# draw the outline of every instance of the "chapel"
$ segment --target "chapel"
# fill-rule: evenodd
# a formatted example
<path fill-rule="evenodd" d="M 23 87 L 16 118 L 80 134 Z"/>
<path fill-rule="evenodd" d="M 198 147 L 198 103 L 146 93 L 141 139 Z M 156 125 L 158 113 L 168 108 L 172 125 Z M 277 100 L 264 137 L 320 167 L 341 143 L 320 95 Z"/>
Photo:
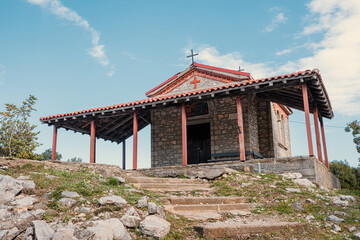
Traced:
<path fill-rule="evenodd" d="M 317 152 L 317 158 L 328 168 L 328 163 L 323 118 L 332 119 L 333 113 L 329 98 L 318 69 L 302 71 L 259 79 L 254 79 L 248 72 L 226 69 L 193 62 L 189 67 L 171 77 L 146 93 L 146 98 L 142 100 L 96 108 L 69 113 L 52 115 L 40 118 L 41 122 L 54 127 L 53 144 L 53 161 L 55 159 L 57 136 L 57 129 L 62 128 L 76 132 L 90 135 L 90 162 L 95 163 L 95 144 L 97 138 L 123 144 L 123 166 L 125 170 L 125 144 L 127 139 L 133 135 L 133 169 L 137 168 L 138 131 L 149 125 L 151 129 L 151 167 L 198 164 L 225 161 L 245 161 L 251 159 L 276 158 L 291 157 L 291 148 L 289 122 L 293 109 L 304 111 L 309 152 L 309 156 L 314 156 L 314 152 L 310 124 L 310 113 L 313 114 Z"/>

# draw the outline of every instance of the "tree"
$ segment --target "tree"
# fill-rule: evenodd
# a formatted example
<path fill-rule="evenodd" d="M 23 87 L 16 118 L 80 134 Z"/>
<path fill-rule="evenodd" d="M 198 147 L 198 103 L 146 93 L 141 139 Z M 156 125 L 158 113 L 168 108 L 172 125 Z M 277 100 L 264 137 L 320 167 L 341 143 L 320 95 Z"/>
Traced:
<path fill-rule="evenodd" d="M 67 160 L 67 162 L 82 162 L 82 158 L 73 157 L 73 158 Z"/>
<path fill-rule="evenodd" d="M 344 161 L 339 161 L 335 160 L 330 163 L 330 172 L 331 172 L 338 178 L 339 178 L 341 185 L 342 188 L 353 189 L 360 189 L 360 170 L 355 168 L 351 167 L 346 160 Z"/>
<path fill-rule="evenodd" d="M 355 143 L 356 147 L 358 153 L 360 153 L 360 121 L 355 120 L 354 122 L 348 123 L 345 129 L 346 132 L 352 132 L 353 138 L 354 136 L 353 142 Z M 359 160 L 358 158 L 359 162 L 360 162 L 360 157 Z M 360 165 L 359 163 L 359 167 L 360 169 Z"/>
<path fill-rule="evenodd" d="M 46 150 L 40 155 L 40 159 L 38 159 L 42 161 L 47 160 L 51 160 L 52 156 L 52 149 L 50 148 Z M 59 162 L 62 158 L 62 155 L 57 152 L 56 151 L 56 155 L 55 160 L 59 160 Z"/>
<path fill-rule="evenodd" d="M 35 132 L 36 125 L 31 125 L 28 120 L 30 117 L 32 112 L 37 110 L 34 108 L 37 98 L 31 95 L 23 101 L 21 106 L 19 107 L 14 104 L 5 104 L 5 111 L 0 113 L 0 154 L 5 156 L 22 158 L 33 159 L 37 156 L 34 152 L 35 148 L 41 145 L 37 141 L 39 132 Z"/>

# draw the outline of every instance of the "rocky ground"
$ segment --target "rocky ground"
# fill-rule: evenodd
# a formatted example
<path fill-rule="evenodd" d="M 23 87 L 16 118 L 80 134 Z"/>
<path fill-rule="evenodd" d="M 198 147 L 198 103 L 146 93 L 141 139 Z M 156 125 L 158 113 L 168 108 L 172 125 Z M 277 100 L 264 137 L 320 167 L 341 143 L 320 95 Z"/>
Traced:
<path fill-rule="evenodd" d="M 288 227 L 260 234 L 245 234 L 238 237 L 246 239 L 360 239 L 360 193 L 343 190 L 330 190 L 318 187 L 297 173 L 281 175 L 240 172 L 230 169 L 217 170 L 210 174 L 203 174 L 191 176 L 202 178 L 195 184 L 190 185 L 194 188 L 181 191 L 180 184 L 168 183 L 174 187 L 167 190 L 160 182 L 158 190 L 149 183 L 148 187 L 135 182 L 136 178 L 141 177 L 139 173 L 131 171 L 123 171 L 115 166 L 68 163 L 58 163 L 23 160 L 7 160 L 0 157 L 0 239 L 142 239 L 146 238 L 165 239 L 212 239 L 193 228 L 202 224 L 230 225 L 238 222 L 246 226 L 253 222 L 258 222 L 263 227 L 275 222 L 283 222 L 296 223 L 298 227 Z M 244 198 L 248 205 L 253 204 L 254 208 L 245 214 L 234 211 L 218 211 L 216 217 L 203 219 L 179 214 L 174 211 L 164 211 L 164 207 L 171 210 L 164 199 L 183 198 L 213 198 L 215 197 Z M 179 182 L 184 182 L 185 176 L 179 176 Z M 200 190 L 196 187 L 200 184 L 207 186 Z"/>

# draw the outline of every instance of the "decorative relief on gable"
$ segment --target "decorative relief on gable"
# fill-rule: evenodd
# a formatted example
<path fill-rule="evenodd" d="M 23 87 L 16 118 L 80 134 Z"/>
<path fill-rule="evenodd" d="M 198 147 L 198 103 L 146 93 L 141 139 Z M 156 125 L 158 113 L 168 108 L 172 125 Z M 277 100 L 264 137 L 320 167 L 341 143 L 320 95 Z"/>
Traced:
<path fill-rule="evenodd" d="M 187 80 L 180 85 L 165 94 L 168 95 L 177 94 L 179 93 L 190 92 L 198 90 L 211 88 L 230 84 L 229 82 L 223 82 L 207 78 L 200 76 L 193 76 Z"/>

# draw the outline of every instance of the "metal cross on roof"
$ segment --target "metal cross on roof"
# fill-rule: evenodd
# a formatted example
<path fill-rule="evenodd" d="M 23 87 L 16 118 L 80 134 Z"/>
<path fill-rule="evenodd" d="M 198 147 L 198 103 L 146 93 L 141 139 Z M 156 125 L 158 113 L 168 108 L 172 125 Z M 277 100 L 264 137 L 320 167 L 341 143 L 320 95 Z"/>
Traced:
<path fill-rule="evenodd" d="M 191 55 L 187 56 L 187 58 L 191 57 L 192 59 L 192 64 L 194 64 L 194 56 L 197 56 L 199 54 L 194 54 L 193 51 L 193 49 L 191 49 Z"/>
<path fill-rule="evenodd" d="M 241 71 L 240 72 L 244 70 L 244 69 L 241 68 L 241 66 L 239 66 L 239 70 L 237 71 Z"/>

